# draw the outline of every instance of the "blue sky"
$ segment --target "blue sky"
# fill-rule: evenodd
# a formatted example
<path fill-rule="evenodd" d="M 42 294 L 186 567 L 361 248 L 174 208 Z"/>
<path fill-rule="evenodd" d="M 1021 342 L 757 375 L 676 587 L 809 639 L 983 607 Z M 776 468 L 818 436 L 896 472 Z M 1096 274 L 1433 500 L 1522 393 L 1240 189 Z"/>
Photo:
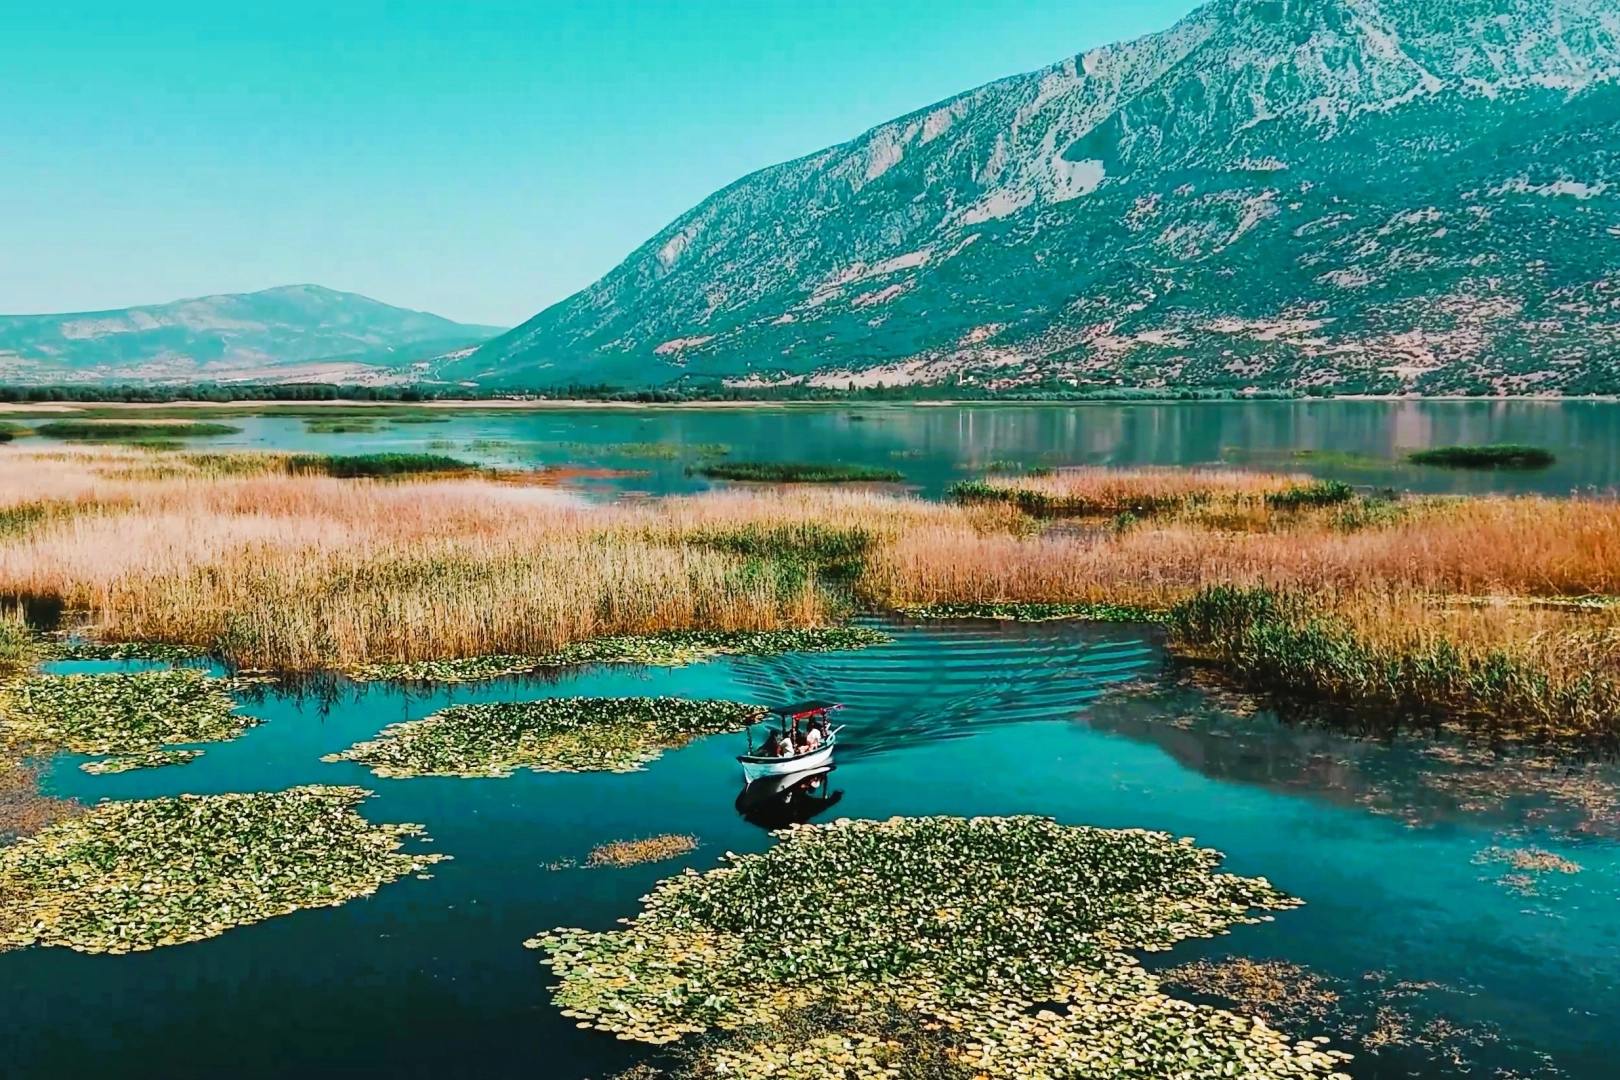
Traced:
<path fill-rule="evenodd" d="M 596 279 L 648 237 L 711 192 L 752 170 L 841 142 L 883 121 L 995 78 L 1036 68 L 1087 48 L 1166 27 L 1194 6 L 1193 0 L 541 0 L 525 3 L 77 3 L 7 3 L 0 80 L 0 313 L 93 310 L 309 281 L 468 321 L 513 325 Z"/>

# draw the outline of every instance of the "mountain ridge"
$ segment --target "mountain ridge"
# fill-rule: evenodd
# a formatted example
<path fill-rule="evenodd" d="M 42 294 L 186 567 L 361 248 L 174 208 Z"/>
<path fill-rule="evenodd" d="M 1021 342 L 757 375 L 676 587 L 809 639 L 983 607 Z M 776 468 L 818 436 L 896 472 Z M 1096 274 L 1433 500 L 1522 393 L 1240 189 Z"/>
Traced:
<path fill-rule="evenodd" d="M 463 324 L 429 313 L 395 307 L 358 294 L 303 283 L 245 293 L 221 293 L 163 303 L 94 311 L 31 315 L 0 315 L 0 380 L 34 383 L 46 381 L 77 382 L 275 381 L 342 378 L 361 381 L 405 381 L 421 378 L 442 355 L 480 345 L 501 329 Z"/>
<path fill-rule="evenodd" d="M 1274 387 L 1335 392 L 1575 392 L 1616 383 L 1606 353 L 1619 350 L 1620 182 L 1620 5 L 1610 0 L 1398 0 L 1215 0 L 1160 34 L 1089 51 L 1031 73 L 1000 79 L 878 126 L 851 141 L 744 176 L 678 218 L 598 282 L 444 369 L 448 377 L 515 383 L 618 382 L 643 385 L 711 381 L 740 385 L 961 384 L 985 388 L 1139 386 Z"/>

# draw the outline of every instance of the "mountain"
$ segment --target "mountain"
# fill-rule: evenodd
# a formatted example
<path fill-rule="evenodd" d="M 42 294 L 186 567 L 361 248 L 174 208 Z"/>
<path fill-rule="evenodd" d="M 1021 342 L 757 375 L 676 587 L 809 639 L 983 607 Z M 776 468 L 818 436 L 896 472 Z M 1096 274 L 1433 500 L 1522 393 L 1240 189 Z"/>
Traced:
<path fill-rule="evenodd" d="M 1114 386 L 1283 387 L 1312 392 L 1532 393 L 1620 390 L 1620 0 L 1215 0 L 1163 33 L 1085 53 L 1042 70 L 989 84 L 869 131 L 853 141 L 743 178 L 679 218 L 603 279 L 444 369 L 450 376 L 530 387 L 577 382 L 861 385 L 960 382 L 994 390 Z"/>
<path fill-rule="evenodd" d="M 407 381 L 443 355 L 467 351 L 501 332 L 500 328 L 465 325 L 431 314 L 394 307 L 362 296 L 309 285 L 296 285 L 243 294 L 218 295 L 151 306 L 73 314 L 0 316 L 0 383 L 246 381 Z"/>

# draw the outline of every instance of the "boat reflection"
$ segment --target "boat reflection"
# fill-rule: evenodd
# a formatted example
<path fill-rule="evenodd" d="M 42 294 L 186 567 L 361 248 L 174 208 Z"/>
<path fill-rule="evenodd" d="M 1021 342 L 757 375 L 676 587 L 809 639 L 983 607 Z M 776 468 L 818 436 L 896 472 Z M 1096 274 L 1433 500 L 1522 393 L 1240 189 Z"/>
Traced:
<path fill-rule="evenodd" d="M 735 805 L 737 812 L 748 822 L 763 829 L 775 830 L 806 823 L 830 809 L 843 798 L 843 790 L 831 791 L 828 778 L 837 766 L 829 765 L 823 768 L 787 775 L 765 777 L 748 784 L 738 795 Z"/>

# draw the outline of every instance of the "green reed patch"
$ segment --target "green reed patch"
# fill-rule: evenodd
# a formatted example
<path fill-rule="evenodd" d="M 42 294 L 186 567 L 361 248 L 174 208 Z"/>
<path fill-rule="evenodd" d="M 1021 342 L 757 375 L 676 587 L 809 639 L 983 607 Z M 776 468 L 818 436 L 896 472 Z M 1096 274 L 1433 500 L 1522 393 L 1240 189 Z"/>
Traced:
<path fill-rule="evenodd" d="M 957 603 L 902 606 L 896 609 L 900 614 L 919 619 L 990 619 L 1007 621 L 1036 622 L 1066 620 L 1131 623 L 1161 621 L 1164 613 L 1136 606 L 1104 603 L 1046 603 L 987 602 L 983 603 Z"/>
<path fill-rule="evenodd" d="M 1113 516 L 1125 514 L 1148 516 L 1169 512 L 1190 503 L 1193 497 L 1133 493 L 1129 497 L 1101 499 L 1080 495 L 1058 495 L 1035 489 L 1006 486 L 975 479 L 954 483 L 947 490 L 947 497 L 962 504 L 1007 503 L 1034 517 L 1080 517 Z"/>
<path fill-rule="evenodd" d="M 531 940 L 559 979 L 553 998 L 568 1017 L 626 1038 L 661 1044 L 710 1029 L 763 1028 L 798 1009 L 904 1010 L 959 1037 L 950 1053 L 985 1077 L 1060 1075 L 1073 1077 L 1326 1076 L 1341 1058 L 1312 1042 L 1297 1045 L 1245 1018 L 1167 998 L 1125 949 L 1162 950 L 1186 938 L 1212 936 L 1254 919 L 1253 909 L 1286 909 L 1299 903 L 1264 881 L 1215 872 L 1221 855 L 1160 833 L 1063 826 L 1043 817 L 896 819 L 803 826 L 778 834 L 781 843 L 764 853 L 726 857 L 727 866 L 702 875 L 690 872 L 661 882 L 626 928 L 601 933 L 564 929 Z M 872 1035 L 867 1016 L 855 1015 L 841 1038 L 805 1047 L 793 1073 L 780 1072 L 784 1045 L 733 1046 L 728 1072 L 737 1077 L 841 1075 L 830 1070 Z M 1036 1001 L 1067 1007 L 1065 1013 L 1032 1008 Z"/>
<path fill-rule="evenodd" d="M 450 418 L 445 416 L 422 414 L 393 414 L 386 418 L 388 423 L 399 425 L 436 424 L 448 423 Z"/>
<path fill-rule="evenodd" d="M 236 702 L 224 689 L 228 682 L 194 670 L 173 670 L 66 675 L 34 674 L 9 685 L 0 697 L 0 735 L 10 740 L 48 744 L 81 754 L 140 755 L 174 744 L 229 741 L 260 721 L 235 712 Z"/>
<path fill-rule="evenodd" d="M 374 433 L 378 431 L 378 419 L 371 417 L 333 419 L 311 418 L 304 420 L 305 431 L 311 434 L 331 434 Z"/>
<path fill-rule="evenodd" d="M 204 755 L 204 751 L 196 749 L 166 749 L 114 756 L 81 764 L 79 769 L 93 775 L 108 775 L 149 768 L 188 764 Z"/>
<path fill-rule="evenodd" d="M 364 765 L 379 777 L 399 778 L 423 776 L 506 777 L 523 768 L 543 772 L 632 772 L 669 750 L 704 736 L 741 730 L 763 718 L 764 708 L 732 702 L 658 698 L 548 698 L 532 701 L 451 706 L 424 719 L 391 725 L 373 739 L 322 759 L 327 762 L 350 761 Z"/>
<path fill-rule="evenodd" d="M 1437 447 L 1410 453 L 1406 456 L 1412 464 L 1453 468 L 1476 469 L 1523 469 L 1528 470 L 1546 468 L 1556 463 L 1556 456 L 1544 448 L 1518 444 L 1487 444 L 1489 445 Z"/>
<path fill-rule="evenodd" d="M 1213 664 L 1245 687 L 1352 709 L 1390 730 L 1414 720 L 1458 719 L 1500 735 L 1613 738 L 1620 709 L 1620 685 L 1599 673 L 1590 671 L 1573 680 L 1559 680 L 1502 650 L 1470 653 L 1443 639 L 1396 651 L 1363 640 L 1344 622 L 1315 610 L 1308 597 L 1264 588 L 1210 587 L 1172 608 L 1166 620 L 1171 647 L 1181 654 Z"/>
<path fill-rule="evenodd" d="M 419 825 L 370 823 L 353 809 L 371 793 L 356 787 L 307 786 L 274 793 L 232 794 L 105 802 L 0 850 L 0 947 L 61 946 L 92 953 L 126 953 L 211 938 L 229 929 L 307 908 L 339 905 L 447 857 L 401 852 L 403 837 L 422 835 Z"/>
<path fill-rule="evenodd" d="M 732 462 L 709 462 L 692 468 L 691 472 L 713 479 L 766 483 L 837 483 L 860 482 L 900 482 L 905 479 L 904 474 L 894 469 L 871 466 L 835 463 Z"/>
<path fill-rule="evenodd" d="M 1349 484 L 1334 480 L 1317 480 L 1306 484 L 1296 485 L 1263 496 L 1267 505 L 1287 510 L 1321 507 L 1347 503 L 1355 498 L 1355 490 Z"/>
<path fill-rule="evenodd" d="M 752 559 L 775 560 L 842 577 L 851 577 L 859 574 L 877 541 L 870 532 L 861 528 L 843 528 L 812 521 L 771 525 L 752 523 L 741 527 L 696 529 L 685 536 L 686 543 Z"/>
<path fill-rule="evenodd" d="M 36 433 L 58 439 L 93 442 L 168 441 L 191 438 L 219 436 L 238 433 L 242 429 L 230 425 L 204 422 L 160 421 L 141 423 L 109 421 L 77 421 L 63 420 L 41 424 L 34 429 Z"/>
<path fill-rule="evenodd" d="M 336 478 L 392 479 L 410 476 L 435 475 L 470 475 L 479 471 L 476 465 L 453 457 L 426 453 L 377 453 L 360 455 L 334 455 L 296 454 L 283 458 L 287 472 L 296 475 L 323 475 Z"/>
<path fill-rule="evenodd" d="M 358 681 L 468 682 L 531 673 L 557 667 L 592 664 L 621 663 L 654 666 L 681 666 L 725 655 L 776 655 L 798 652 L 821 652 L 859 649 L 888 643 L 893 639 L 879 631 L 857 625 L 765 631 L 672 631 L 646 635 L 608 636 L 571 644 L 553 653 L 535 656 L 495 655 L 445 660 L 355 665 L 344 672 Z"/>

